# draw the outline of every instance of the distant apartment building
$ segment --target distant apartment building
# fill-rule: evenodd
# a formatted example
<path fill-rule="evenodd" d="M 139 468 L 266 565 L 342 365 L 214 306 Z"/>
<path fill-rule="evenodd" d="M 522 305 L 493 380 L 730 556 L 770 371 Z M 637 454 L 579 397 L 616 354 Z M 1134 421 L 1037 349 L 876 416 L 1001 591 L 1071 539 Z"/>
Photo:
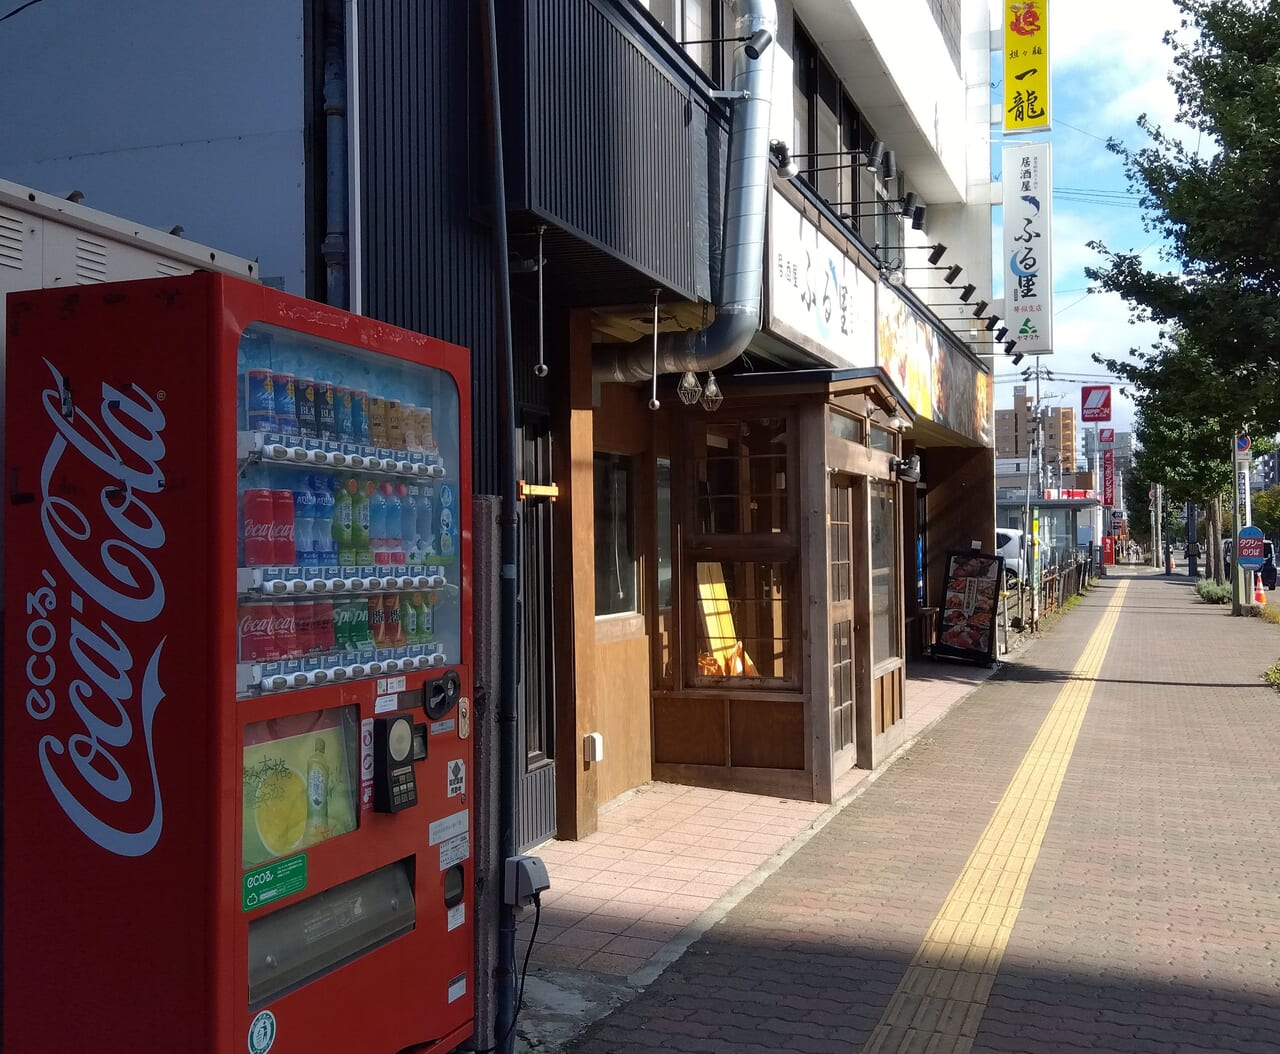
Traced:
<path fill-rule="evenodd" d="M 1086 468 L 1078 463 L 1075 410 L 1069 407 L 1041 406 L 1044 445 L 1043 460 L 1047 485 L 1058 486 L 1064 477 Z M 1013 388 L 1013 409 L 996 409 L 995 414 L 995 441 L 997 458 L 1035 458 L 1037 453 L 1034 446 L 1034 400 L 1024 384 Z"/>

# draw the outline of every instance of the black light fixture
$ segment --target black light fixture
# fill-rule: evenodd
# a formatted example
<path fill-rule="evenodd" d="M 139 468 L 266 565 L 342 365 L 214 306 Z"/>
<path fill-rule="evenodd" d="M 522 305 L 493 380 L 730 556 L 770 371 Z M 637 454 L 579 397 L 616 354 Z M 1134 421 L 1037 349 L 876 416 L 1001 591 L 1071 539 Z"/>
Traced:
<path fill-rule="evenodd" d="M 994 333 L 994 341 L 999 342 L 1003 341 L 1008 332 L 1007 327 L 1002 326 Z"/>
<path fill-rule="evenodd" d="M 926 213 L 926 206 L 922 204 L 914 207 L 911 213 L 911 228 L 918 231 L 924 229 Z"/>
<path fill-rule="evenodd" d="M 903 285 L 905 281 L 905 276 L 899 261 L 891 261 L 880 266 L 879 271 L 880 277 L 892 286 L 899 287 Z"/>
<path fill-rule="evenodd" d="M 1017 353 L 1012 359 L 1012 364 L 1015 366 L 1019 364 L 1023 360 L 1024 356 L 1023 353 Z"/>
<path fill-rule="evenodd" d="M 779 175 L 784 179 L 792 179 L 798 174 L 799 169 L 786 143 L 780 140 L 771 140 L 770 145 L 770 152 L 778 165 Z"/>
<path fill-rule="evenodd" d="M 896 153 L 892 150 L 886 150 L 882 162 L 882 178 L 887 181 L 897 178 L 898 173 L 896 161 Z"/>
<path fill-rule="evenodd" d="M 1007 355 L 1012 355 L 1014 349 L 1017 345 L 1017 341 L 1015 340 L 1004 341 L 1005 349 L 1004 353 Z"/>
<path fill-rule="evenodd" d="M 962 273 L 962 269 L 960 265 L 953 265 L 944 276 L 944 281 L 949 285 L 953 285 Z"/>
<path fill-rule="evenodd" d="M 901 200 L 901 207 L 903 215 L 911 214 L 916 208 L 922 204 L 920 197 L 914 192 L 907 192 Z"/>
<path fill-rule="evenodd" d="M 999 323 L 999 317 L 992 315 L 988 317 L 985 327 L 984 326 L 985 331 L 990 332 L 994 330 Z"/>
<path fill-rule="evenodd" d="M 962 302 L 968 302 L 976 292 L 976 286 L 971 283 L 964 286 L 960 294 L 960 298 Z"/>
<path fill-rule="evenodd" d="M 873 172 L 880 168 L 883 161 L 886 150 L 885 144 L 879 140 L 874 140 L 866 153 L 865 160 L 865 169 Z"/>
<path fill-rule="evenodd" d="M 798 153 L 791 155 L 795 158 L 802 159 L 837 158 L 849 161 L 861 157 L 863 166 L 868 172 L 874 172 L 881 167 L 886 152 L 884 143 L 875 139 L 868 150 L 856 148 Z M 802 169 L 805 173 L 843 170 L 846 166 L 844 163 L 820 167 L 810 167 Z"/>
<path fill-rule="evenodd" d="M 762 28 L 747 36 L 685 40 L 680 42 L 682 46 L 688 46 L 729 42 L 744 43 L 744 50 L 751 59 L 759 59 L 761 55 L 770 45 L 773 41 L 773 35 L 766 29 Z"/>
<path fill-rule="evenodd" d="M 947 245 L 940 243 L 936 243 L 932 248 L 928 258 L 931 265 L 937 265 L 947 250 Z"/>
<path fill-rule="evenodd" d="M 980 317 L 988 308 L 988 302 L 984 300 L 980 300 L 977 305 L 974 306 L 973 315 L 976 318 Z"/>

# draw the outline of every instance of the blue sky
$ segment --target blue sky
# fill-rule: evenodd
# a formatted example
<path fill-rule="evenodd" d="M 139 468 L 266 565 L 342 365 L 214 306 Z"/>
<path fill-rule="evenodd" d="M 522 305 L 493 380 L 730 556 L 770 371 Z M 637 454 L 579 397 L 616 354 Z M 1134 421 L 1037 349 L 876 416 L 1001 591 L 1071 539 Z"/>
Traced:
<path fill-rule="evenodd" d="M 1109 294 L 1091 293 L 1082 269 L 1099 258 L 1085 243 L 1097 238 L 1116 251 L 1141 251 L 1150 265 L 1159 266 L 1159 242 L 1142 227 L 1142 217 L 1125 179 L 1121 159 L 1105 148 L 1108 136 L 1134 147 L 1144 145 L 1147 138 L 1135 123 L 1142 112 L 1166 128 L 1172 127 L 1177 102 L 1167 80 L 1173 53 L 1161 40 L 1165 30 L 1177 27 L 1181 17 L 1171 0 L 1054 0 L 1050 7 L 1051 90 L 1054 197 L 1053 256 L 1054 278 L 1054 353 L 1039 359 L 1059 380 L 1041 382 L 1042 397 L 1052 405 L 1073 406 L 1079 415 L 1081 384 L 1108 383 L 1102 368 L 1091 361 L 1093 351 L 1119 358 L 1130 346 L 1148 347 L 1157 336 L 1152 325 L 1130 325 L 1128 308 L 1122 300 Z M 1037 361 L 1028 355 L 1017 368 L 1004 358 L 996 360 L 996 408 L 1010 408 L 1014 385 L 1024 383 L 1019 374 Z M 1133 404 L 1120 396 L 1119 384 L 1113 381 L 1113 426 L 1123 430 L 1132 426 Z M 999 169 L 1000 137 L 993 130 L 994 164 Z M 1002 257 L 997 227 L 995 260 Z M 998 101 L 999 86 L 993 87 L 993 101 Z M 992 4 L 998 14 L 1005 6 Z"/>

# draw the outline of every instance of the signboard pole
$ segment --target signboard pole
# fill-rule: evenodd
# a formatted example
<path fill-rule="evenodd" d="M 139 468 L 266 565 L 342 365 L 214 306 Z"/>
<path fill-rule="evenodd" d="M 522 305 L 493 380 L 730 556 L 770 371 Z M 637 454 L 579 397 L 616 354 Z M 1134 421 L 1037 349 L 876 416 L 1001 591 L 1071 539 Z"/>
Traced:
<path fill-rule="evenodd" d="M 1241 471 L 1241 464 L 1237 459 L 1234 463 L 1236 482 L 1236 493 L 1232 502 L 1232 529 L 1231 534 L 1233 549 L 1231 581 L 1232 590 L 1231 611 L 1233 616 L 1242 616 L 1241 577 L 1240 562 L 1238 558 L 1238 542 L 1241 525 L 1242 503 L 1239 493 L 1239 479 Z M 1236 451 L 1240 450 L 1238 439 L 1235 444 Z M 1233 457 L 1238 458 L 1238 453 L 1233 452 Z"/>

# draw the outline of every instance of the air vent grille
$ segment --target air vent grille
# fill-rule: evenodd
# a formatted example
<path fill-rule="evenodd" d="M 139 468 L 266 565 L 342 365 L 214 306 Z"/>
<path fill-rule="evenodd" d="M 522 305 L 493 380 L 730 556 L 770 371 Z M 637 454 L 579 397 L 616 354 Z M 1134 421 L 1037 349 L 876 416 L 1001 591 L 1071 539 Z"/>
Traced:
<path fill-rule="evenodd" d="M 25 225 L 21 215 L 0 209 L 0 266 L 22 270 L 24 266 L 24 254 L 25 242 L 24 235 Z"/>
<path fill-rule="evenodd" d="M 75 261 L 76 284 L 95 284 L 107 282 L 107 244 L 81 235 L 77 235 Z"/>

